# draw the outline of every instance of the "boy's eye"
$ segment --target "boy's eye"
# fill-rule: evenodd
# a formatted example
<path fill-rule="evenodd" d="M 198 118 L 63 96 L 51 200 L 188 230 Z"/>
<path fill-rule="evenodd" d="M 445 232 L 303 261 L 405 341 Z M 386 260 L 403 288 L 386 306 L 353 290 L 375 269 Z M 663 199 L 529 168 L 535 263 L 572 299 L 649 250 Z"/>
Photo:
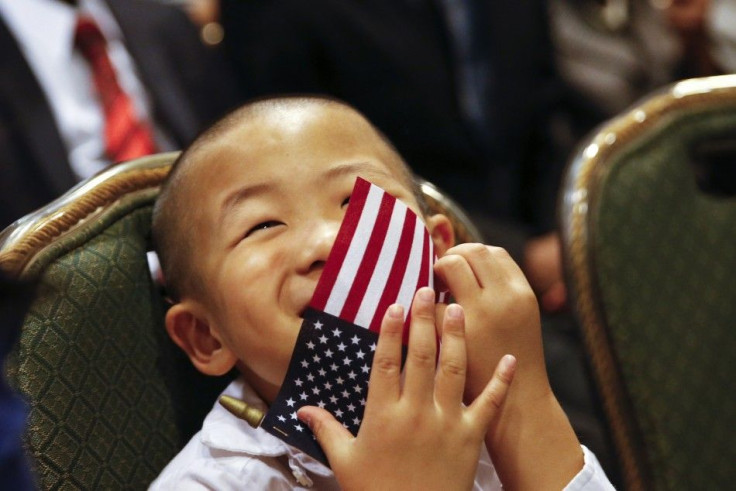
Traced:
<path fill-rule="evenodd" d="M 350 195 L 346 197 L 341 204 L 342 207 L 344 207 L 348 205 L 350 201 L 351 196 Z"/>
<path fill-rule="evenodd" d="M 270 221 L 265 221 L 258 224 L 248 230 L 244 237 L 249 237 L 254 233 L 259 231 L 268 229 L 282 224 L 280 222 L 273 220 L 268 220 Z"/>

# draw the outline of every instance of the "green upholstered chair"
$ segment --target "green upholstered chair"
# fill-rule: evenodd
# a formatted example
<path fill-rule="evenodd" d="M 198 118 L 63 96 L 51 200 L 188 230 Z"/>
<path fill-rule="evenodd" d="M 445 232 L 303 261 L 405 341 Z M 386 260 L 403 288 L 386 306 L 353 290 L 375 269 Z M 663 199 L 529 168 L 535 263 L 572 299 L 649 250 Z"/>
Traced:
<path fill-rule="evenodd" d="M 0 268 L 15 277 L 37 282 L 37 293 L 24 322 L 18 348 L 5 368 L 10 381 L 28 400 L 30 408 L 26 445 L 42 489 L 144 489 L 199 427 L 229 377 L 214 379 L 198 374 L 177 347 L 168 339 L 162 323 L 166 306 L 161 292 L 151 280 L 147 263 L 152 205 L 177 153 L 167 153 L 120 164 L 83 183 L 47 207 L 20 220 L 0 234 Z M 456 205 L 428 182 L 421 185 L 430 207 L 450 214 L 460 241 L 478 241 L 478 233 Z"/>
<path fill-rule="evenodd" d="M 597 129 L 572 160 L 563 184 L 560 207 L 564 262 L 574 308 L 581 324 L 597 382 L 612 431 L 627 489 L 728 489 L 736 482 L 736 219 L 736 75 L 682 81 L 643 100 L 640 104 Z"/>

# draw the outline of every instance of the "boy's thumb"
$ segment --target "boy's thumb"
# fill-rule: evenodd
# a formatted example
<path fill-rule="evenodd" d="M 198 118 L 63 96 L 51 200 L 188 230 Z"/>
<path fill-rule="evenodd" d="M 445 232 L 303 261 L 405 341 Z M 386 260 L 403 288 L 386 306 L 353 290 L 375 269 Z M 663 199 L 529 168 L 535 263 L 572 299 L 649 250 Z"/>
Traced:
<path fill-rule="evenodd" d="M 353 435 L 340 423 L 335 419 L 333 415 L 324 409 L 312 406 L 301 407 L 297 412 L 298 419 L 308 425 L 322 448 L 331 464 L 334 468 L 333 460 L 339 453 L 344 444 L 353 438 Z"/>

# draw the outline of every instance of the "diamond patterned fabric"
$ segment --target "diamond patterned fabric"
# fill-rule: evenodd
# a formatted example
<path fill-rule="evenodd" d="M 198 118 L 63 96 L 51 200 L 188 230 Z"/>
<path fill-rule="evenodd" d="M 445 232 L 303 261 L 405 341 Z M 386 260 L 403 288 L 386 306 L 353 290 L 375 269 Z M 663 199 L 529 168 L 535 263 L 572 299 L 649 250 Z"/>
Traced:
<path fill-rule="evenodd" d="M 227 381 L 200 376 L 168 338 L 163 326 L 164 303 L 149 278 L 145 255 L 150 226 L 149 206 L 135 210 L 105 227 L 90 240 L 53 261 L 42 273 L 38 294 L 25 321 L 17 357 L 9 368 L 10 378 L 28 398 L 31 406 L 27 444 L 42 489 L 144 489 L 199 427 L 204 416 Z"/>
<path fill-rule="evenodd" d="M 612 342 L 652 466 L 655 489 L 729 489 L 736 480 L 736 394 L 734 360 L 736 353 L 736 198 L 712 197 L 699 192 L 688 159 L 688 146 L 701 134 L 711 134 L 719 128 L 736 128 L 736 115 L 726 113 L 686 119 L 668 126 L 658 135 L 614 162 L 601 195 L 592 235 L 599 288 Z"/>

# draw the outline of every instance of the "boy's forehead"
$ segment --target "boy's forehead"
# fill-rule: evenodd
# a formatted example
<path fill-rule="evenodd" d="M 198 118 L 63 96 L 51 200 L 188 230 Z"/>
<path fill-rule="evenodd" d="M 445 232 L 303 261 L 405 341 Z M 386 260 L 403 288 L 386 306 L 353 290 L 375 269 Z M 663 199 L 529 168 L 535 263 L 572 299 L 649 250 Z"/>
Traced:
<path fill-rule="evenodd" d="M 303 105 L 270 108 L 256 112 L 236 126 L 233 130 L 244 135 L 256 135 L 289 138 L 298 137 L 302 135 L 320 136 L 324 138 L 311 139 L 315 144 L 330 140 L 342 145 L 351 144 L 374 145 L 377 149 L 385 146 L 372 127 L 363 116 L 350 108 L 336 104 L 307 104 Z M 341 138 L 337 142 L 334 138 Z"/>
<path fill-rule="evenodd" d="M 249 115 L 210 144 L 196 164 L 202 177 L 220 177 L 224 183 L 231 183 L 230 172 L 242 178 L 272 176 L 293 161 L 298 161 L 300 167 L 317 169 L 332 164 L 331 159 L 346 159 L 353 155 L 368 159 L 378 166 L 383 167 L 386 173 L 400 179 L 404 176 L 398 158 L 388 145 L 362 116 L 348 108 L 334 104 L 264 111 Z"/>

